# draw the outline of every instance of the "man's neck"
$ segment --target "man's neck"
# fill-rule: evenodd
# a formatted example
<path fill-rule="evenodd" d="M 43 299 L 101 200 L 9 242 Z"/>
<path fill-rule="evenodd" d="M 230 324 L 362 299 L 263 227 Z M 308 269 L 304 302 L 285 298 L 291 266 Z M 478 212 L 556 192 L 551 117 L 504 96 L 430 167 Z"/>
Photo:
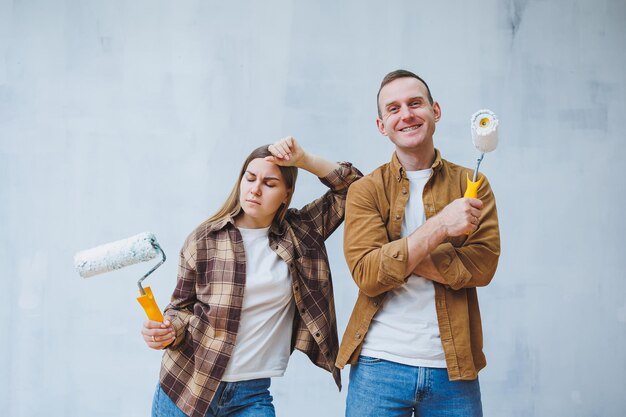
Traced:
<path fill-rule="evenodd" d="M 435 158 L 435 151 L 433 146 L 424 149 L 414 150 L 403 150 L 396 147 L 396 152 L 399 162 L 406 171 L 417 171 L 431 168 Z"/>

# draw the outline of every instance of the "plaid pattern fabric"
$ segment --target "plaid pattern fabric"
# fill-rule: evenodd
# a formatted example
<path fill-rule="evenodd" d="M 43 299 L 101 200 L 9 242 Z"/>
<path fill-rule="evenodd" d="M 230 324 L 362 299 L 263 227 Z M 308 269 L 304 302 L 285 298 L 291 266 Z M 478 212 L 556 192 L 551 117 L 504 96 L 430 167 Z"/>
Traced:
<path fill-rule="evenodd" d="M 184 413 L 192 417 L 204 417 L 207 411 L 233 352 L 239 325 L 246 282 L 246 263 L 242 237 L 231 218 L 218 223 L 204 222 L 194 230 L 186 240 L 180 253 L 177 284 L 170 303 L 165 310 L 165 317 L 171 321 L 176 332 L 176 340 L 165 350 L 160 375 L 160 386 Z M 338 341 L 331 275 L 324 241 L 343 221 L 346 195 L 349 185 L 363 175 L 348 163 L 342 163 L 338 168 L 320 180 L 331 189 L 323 195 L 299 210 L 290 208 L 282 224 L 272 224 L 269 231 L 270 247 L 289 265 L 296 307 L 291 348 L 304 352 L 314 364 L 331 372 L 337 385 L 341 387 L 339 371 L 334 365 L 338 350 Z"/>

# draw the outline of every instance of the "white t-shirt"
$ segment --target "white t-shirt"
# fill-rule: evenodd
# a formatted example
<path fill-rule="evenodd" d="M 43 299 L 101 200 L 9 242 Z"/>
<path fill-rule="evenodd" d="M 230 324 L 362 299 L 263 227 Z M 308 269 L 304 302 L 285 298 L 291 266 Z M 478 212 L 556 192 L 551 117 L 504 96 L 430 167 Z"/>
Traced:
<path fill-rule="evenodd" d="M 435 304 L 435 291 L 433 281 L 412 274 L 404 285 L 389 291 L 382 306 L 372 320 L 360 354 L 413 366 L 445 368 L 446 363 L 440 336 Z M 408 236 L 425 222 L 425 217 L 422 196 L 424 187 L 432 173 L 432 169 L 416 171 L 406 171 L 410 183 L 409 200 L 406 206 L 401 232 L 402 237 Z"/>
<path fill-rule="evenodd" d="M 229 362 L 222 380 L 229 382 L 271 377 L 282 376 L 286 369 L 290 355 L 290 348 L 295 307 L 293 300 L 292 283 L 287 264 L 269 247 L 268 228 L 250 229 L 239 228 L 243 239 L 246 259 L 246 282 L 239 328 L 232 357 Z"/>

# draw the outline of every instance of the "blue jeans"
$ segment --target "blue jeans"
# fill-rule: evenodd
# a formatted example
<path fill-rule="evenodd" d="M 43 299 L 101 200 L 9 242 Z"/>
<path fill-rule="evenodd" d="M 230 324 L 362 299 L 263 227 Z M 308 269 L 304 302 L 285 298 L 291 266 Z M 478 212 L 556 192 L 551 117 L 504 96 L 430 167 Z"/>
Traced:
<path fill-rule="evenodd" d="M 421 417 L 482 417 L 482 406 L 478 379 L 467 381 L 449 381 L 446 368 L 434 368 L 416 367 L 361 355 L 357 364 L 351 366 L 346 406 L 346 417 L 409 417 L 414 415 Z"/>
<path fill-rule="evenodd" d="M 264 378 L 252 380 L 235 382 L 221 382 L 205 417 L 275 417 L 275 411 L 269 390 L 271 378 Z M 152 409 L 152 417 L 187 417 L 167 395 L 158 384 L 154 397 Z"/>

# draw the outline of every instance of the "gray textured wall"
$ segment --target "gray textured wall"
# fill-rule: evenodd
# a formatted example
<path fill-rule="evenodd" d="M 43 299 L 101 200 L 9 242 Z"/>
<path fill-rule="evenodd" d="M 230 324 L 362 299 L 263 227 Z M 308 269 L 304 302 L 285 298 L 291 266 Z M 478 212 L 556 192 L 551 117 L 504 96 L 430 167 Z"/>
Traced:
<path fill-rule="evenodd" d="M 166 304 L 175 282 L 175 257 L 185 236 L 224 200 L 244 156 L 252 148 L 291 133 L 311 151 L 339 160 L 351 160 L 366 173 L 389 159 L 393 146 L 375 130 L 375 93 L 384 73 L 402 66 L 425 76 L 444 111 L 435 142 L 449 160 L 471 166 L 476 156 L 468 133 L 469 116 L 480 107 L 492 108 L 501 118 L 500 147 L 482 163 L 497 195 L 504 251 L 494 283 L 480 290 L 488 366 L 480 375 L 486 416 L 622 416 L 626 414 L 626 282 L 619 256 L 623 256 L 625 185 L 623 173 L 626 89 L 626 4 L 625 0 L 399 1 L 286 1 L 240 2 L 186 1 L 0 0 L 0 332 L 0 402 L 5 416 L 147 416 L 157 377 L 161 353 L 147 350 L 138 334 L 144 316 L 135 300 L 135 278 L 146 270 L 145 264 L 83 281 L 72 269 L 72 255 L 79 250 L 147 230 L 154 231 L 171 259 L 149 280 L 162 306 Z M 273 395 L 280 416 L 342 416 L 345 391 L 337 393 L 329 376 L 295 353 L 285 377 L 274 381 Z M 341 230 L 329 240 L 340 331 L 345 327 L 356 293 L 341 253 Z M 298 206 L 324 190 L 317 180 L 302 174 L 294 202 Z"/>

